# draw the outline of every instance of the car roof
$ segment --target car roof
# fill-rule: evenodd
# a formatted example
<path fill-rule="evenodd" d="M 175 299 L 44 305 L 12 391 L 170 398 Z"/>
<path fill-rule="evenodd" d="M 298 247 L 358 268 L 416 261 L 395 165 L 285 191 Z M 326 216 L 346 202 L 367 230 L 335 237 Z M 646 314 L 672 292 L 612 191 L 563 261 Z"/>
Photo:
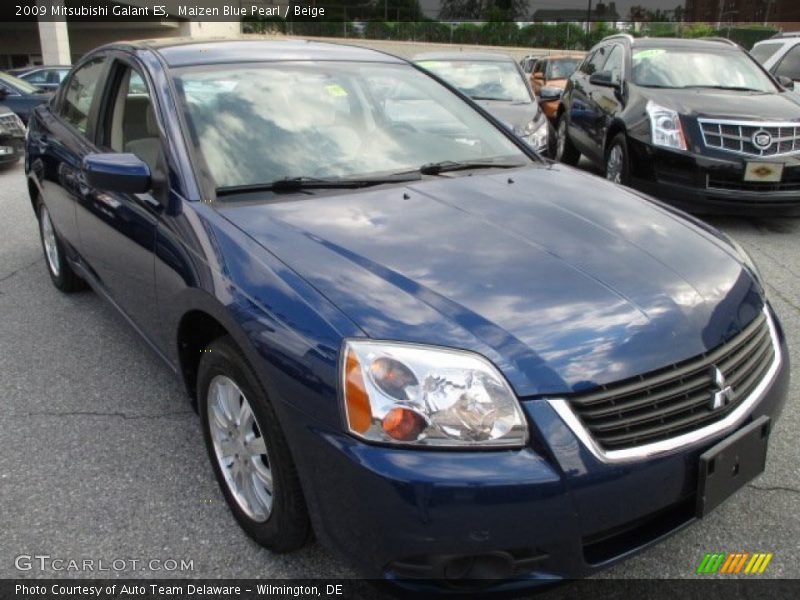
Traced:
<path fill-rule="evenodd" d="M 507 62 L 516 64 L 516 60 L 508 54 L 489 52 L 473 52 L 451 51 L 444 51 L 440 52 L 433 52 L 417 54 L 412 58 L 412 62 L 441 60 L 444 61 L 474 61 L 497 62 Z"/>
<path fill-rule="evenodd" d="M 641 37 L 643 38 L 634 38 L 631 45 L 636 48 L 660 47 L 671 48 L 690 48 L 740 51 L 741 49 L 738 45 L 728 40 L 721 39 L 683 38 Z"/>
<path fill-rule="evenodd" d="M 328 61 L 377 62 L 397 63 L 401 64 L 407 62 L 390 54 L 353 45 L 305 40 L 228 39 L 222 40 L 195 40 L 188 38 L 166 38 L 162 39 L 114 43 L 102 48 L 120 48 L 130 50 L 148 49 L 157 52 L 170 67 L 185 67 L 197 65 L 252 62 L 322 60 Z"/>

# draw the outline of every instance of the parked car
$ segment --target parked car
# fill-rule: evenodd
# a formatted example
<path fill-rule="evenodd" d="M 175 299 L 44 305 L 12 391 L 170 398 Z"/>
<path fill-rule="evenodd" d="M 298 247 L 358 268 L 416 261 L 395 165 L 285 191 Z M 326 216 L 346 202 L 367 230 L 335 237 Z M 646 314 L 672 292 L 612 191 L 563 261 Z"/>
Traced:
<path fill-rule="evenodd" d="M 67 65 L 60 65 L 58 66 L 43 66 L 29 67 L 9 70 L 8 73 L 33 85 L 45 91 L 55 91 L 69 72 L 72 67 Z"/>
<path fill-rule="evenodd" d="M 536 151 L 542 154 L 550 154 L 551 128 L 530 88 L 525 74 L 511 56 L 498 53 L 451 52 L 419 54 L 412 59 L 418 65 L 430 71 L 471 98 L 508 127 Z"/>
<path fill-rule="evenodd" d="M 582 61 L 582 59 L 569 56 L 551 56 L 537 60 L 530 75 L 531 82 L 534 93 L 538 98 L 543 111 L 549 119 L 556 119 L 561 97 L 568 78 Z"/>
<path fill-rule="evenodd" d="M 540 158 L 515 135 L 439 79 L 399 58 L 358 47 L 301 41 L 158 41 L 116 43 L 89 53 L 78 63 L 51 104 L 37 107 L 30 121 L 25 168 L 51 282 L 65 293 L 88 284 L 115 307 L 180 378 L 197 407 L 213 472 L 238 523 L 259 543 L 281 553 L 302 547 L 311 537 L 349 557 L 366 576 L 385 577 L 401 585 L 520 586 L 590 574 L 704 515 L 764 469 L 769 430 L 785 402 L 789 377 L 787 345 L 755 265 L 736 243 L 706 224 L 609 182 Z M 462 130 L 420 131 L 386 112 L 388 94 L 394 111 L 404 97 L 426 98 Z"/>
<path fill-rule="evenodd" d="M 18 162 L 24 155 L 24 150 L 25 126 L 16 114 L 6 107 L 0 105 L 0 165 L 4 166 Z"/>
<path fill-rule="evenodd" d="M 638 38 L 622 35 L 607 38 L 593 48 L 566 85 L 559 116 L 556 156 L 563 161 L 574 165 L 581 154 L 604 169 L 608 179 L 652 193 L 693 212 L 718 211 L 761 214 L 794 213 L 800 210 L 800 102 L 776 82 L 753 58 L 733 42 L 695 39 Z"/>
<path fill-rule="evenodd" d="M 51 96 L 43 91 L 39 88 L 25 81 L 3 72 L 0 72 L 0 105 L 4 105 L 18 115 L 24 123 L 27 123 L 30 112 L 34 107 L 45 102 L 49 101 Z"/>
<path fill-rule="evenodd" d="M 800 32 L 791 32 L 776 35 L 769 39 L 756 43 L 751 50 L 751 55 L 777 78 L 784 78 L 781 84 L 800 92 L 800 42 Z"/>

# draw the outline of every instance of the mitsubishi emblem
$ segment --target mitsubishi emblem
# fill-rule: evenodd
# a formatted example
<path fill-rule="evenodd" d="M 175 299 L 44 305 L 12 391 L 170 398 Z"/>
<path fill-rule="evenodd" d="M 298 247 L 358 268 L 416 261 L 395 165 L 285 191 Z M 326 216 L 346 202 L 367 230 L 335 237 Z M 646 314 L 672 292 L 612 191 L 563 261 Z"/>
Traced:
<path fill-rule="evenodd" d="M 732 386 L 727 385 L 724 374 L 715 365 L 710 368 L 713 381 L 712 393 L 710 401 L 710 407 L 713 411 L 719 409 L 727 405 L 733 400 L 735 395 Z"/>

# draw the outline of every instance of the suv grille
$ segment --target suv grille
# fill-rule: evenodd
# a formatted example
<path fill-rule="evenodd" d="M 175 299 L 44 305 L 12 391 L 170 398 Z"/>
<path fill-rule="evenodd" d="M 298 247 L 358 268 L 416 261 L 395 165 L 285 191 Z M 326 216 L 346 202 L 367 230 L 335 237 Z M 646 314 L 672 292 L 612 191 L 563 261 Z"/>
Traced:
<path fill-rule="evenodd" d="M 700 356 L 645 375 L 602 387 L 598 390 L 573 396 L 569 400 L 572 409 L 600 446 L 607 450 L 623 449 L 670 438 L 708 425 L 725 417 L 750 395 L 767 372 L 775 357 L 771 331 L 763 311 L 753 322 L 728 342 Z M 717 395 L 723 406 L 713 409 L 712 404 L 715 394 L 728 386 L 732 387 L 729 396 Z M 721 372 L 724 382 L 718 377 Z"/>
<path fill-rule="evenodd" d="M 720 149 L 740 154 L 757 157 L 770 157 L 791 154 L 800 152 L 800 122 L 766 123 L 757 122 L 698 119 L 705 145 L 710 148 Z"/>
<path fill-rule="evenodd" d="M 5 131 L 7 134 L 25 136 L 25 130 L 19 118 L 14 114 L 0 116 L 0 131 Z"/>

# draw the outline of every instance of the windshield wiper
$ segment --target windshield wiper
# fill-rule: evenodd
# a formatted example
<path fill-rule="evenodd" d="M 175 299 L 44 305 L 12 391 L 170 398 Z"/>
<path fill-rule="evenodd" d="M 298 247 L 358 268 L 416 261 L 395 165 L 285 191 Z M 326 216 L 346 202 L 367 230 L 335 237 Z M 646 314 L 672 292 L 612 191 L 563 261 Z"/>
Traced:
<path fill-rule="evenodd" d="M 307 176 L 287 177 L 266 183 L 226 186 L 216 188 L 216 195 L 221 196 L 252 192 L 271 191 L 279 193 L 302 191 L 308 189 L 362 188 L 376 185 L 419 180 L 420 176 L 419 172 L 408 172 L 381 177 L 367 178 L 355 178 L 351 179 L 341 178 L 332 179 L 308 177 Z"/>
<path fill-rule="evenodd" d="M 453 171 L 475 169 L 502 168 L 511 168 L 524 166 L 524 164 L 519 162 L 503 162 L 481 161 L 442 161 L 424 164 L 419 169 L 419 173 L 423 175 L 436 175 L 444 172 Z"/>
<path fill-rule="evenodd" d="M 701 85 L 691 85 L 683 86 L 683 89 L 702 88 L 709 89 L 731 90 L 736 91 L 749 91 L 765 93 L 765 91 L 757 89 L 741 86 L 710 85 Z"/>
<path fill-rule="evenodd" d="M 484 96 L 479 96 L 470 96 L 471 99 L 479 101 L 496 101 L 509 102 L 513 101 L 513 98 L 500 97 Z"/>

